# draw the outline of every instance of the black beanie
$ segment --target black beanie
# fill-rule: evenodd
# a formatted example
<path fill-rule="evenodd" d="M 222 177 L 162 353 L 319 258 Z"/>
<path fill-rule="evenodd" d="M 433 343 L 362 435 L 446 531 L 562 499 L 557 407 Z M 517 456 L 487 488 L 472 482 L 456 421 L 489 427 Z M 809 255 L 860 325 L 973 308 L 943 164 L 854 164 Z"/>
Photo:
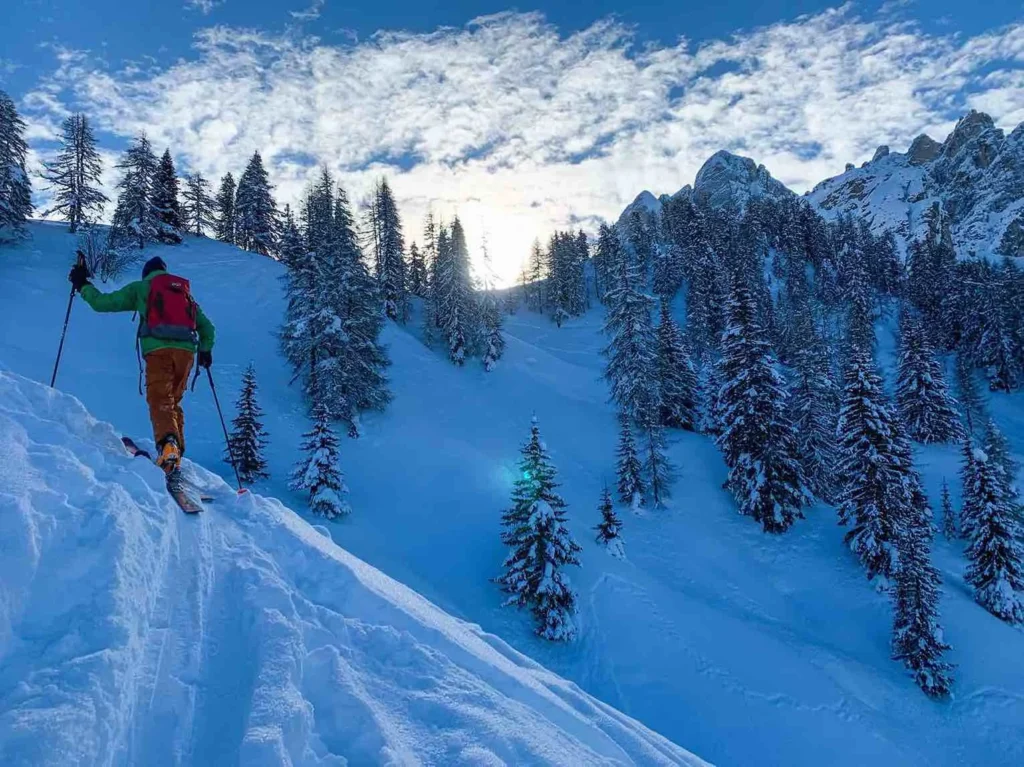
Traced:
<path fill-rule="evenodd" d="M 144 279 L 151 273 L 155 271 L 166 271 L 166 265 L 162 258 L 158 257 L 154 257 L 146 262 L 142 270 L 142 279 Z"/>

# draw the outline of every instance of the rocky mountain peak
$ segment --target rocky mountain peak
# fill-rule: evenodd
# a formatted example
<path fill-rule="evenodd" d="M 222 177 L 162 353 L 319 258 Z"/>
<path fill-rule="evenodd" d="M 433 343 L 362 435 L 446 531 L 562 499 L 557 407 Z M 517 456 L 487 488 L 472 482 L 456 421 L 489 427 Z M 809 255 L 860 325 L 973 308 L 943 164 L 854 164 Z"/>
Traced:
<path fill-rule="evenodd" d="M 908 151 L 909 160 L 911 165 L 922 165 L 934 159 L 939 153 L 943 145 L 936 141 L 926 134 L 922 134 L 914 139 Z"/>
<path fill-rule="evenodd" d="M 997 139 L 1002 140 L 1002 132 L 997 129 L 991 117 L 984 113 L 973 110 L 960 119 L 953 131 L 942 145 L 942 154 L 949 158 L 955 157 L 968 144 L 975 141 L 984 134 L 990 132 L 998 134 Z"/>
<path fill-rule="evenodd" d="M 764 197 L 783 197 L 793 195 L 791 191 L 780 182 L 773 178 L 764 166 L 756 164 L 752 159 L 735 155 L 725 150 L 720 150 L 707 160 L 698 173 L 694 185 L 694 196 L 715 207 L 734 205 L 743 209 L 750 199 Z"/>

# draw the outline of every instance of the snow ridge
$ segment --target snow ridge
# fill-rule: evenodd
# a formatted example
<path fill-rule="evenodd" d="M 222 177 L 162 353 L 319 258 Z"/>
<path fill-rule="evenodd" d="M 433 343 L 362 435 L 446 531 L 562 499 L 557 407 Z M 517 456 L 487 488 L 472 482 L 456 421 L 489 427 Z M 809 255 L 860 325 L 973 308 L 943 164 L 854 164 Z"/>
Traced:
<path fill-rule="evenodd" d="M 522 656 L 495 637 L 449 616 L 418 595 L 335 546 L 325 528 L 313 528 L 277 501 L 252 494 L 237 498 L 220 478 L 187 462 L 192 479 L 217 498 L 199 518 L 185 517 L 167 499 L 157 468 L 126 456 L 114 428 L 93 418 L 75 398 L 0 370 L 0 763 L 7 765 L 242 763 L 247 765 L 440 764 L 703 764 L 698 759 Z"/>

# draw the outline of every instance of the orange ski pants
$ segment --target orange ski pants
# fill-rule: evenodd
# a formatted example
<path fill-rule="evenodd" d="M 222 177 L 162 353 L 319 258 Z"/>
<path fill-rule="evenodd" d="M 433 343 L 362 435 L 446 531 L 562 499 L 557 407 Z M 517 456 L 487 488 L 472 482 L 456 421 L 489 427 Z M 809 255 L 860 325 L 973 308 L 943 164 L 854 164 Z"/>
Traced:
<path fill-rule="evenodd" d="M 181 401 L 187 388 L 189 376 L 193 365 L 194 353 L 188 350 L 173 348 L 161 348 L 153 351 L 145 356 L 146 375 L 146 397 L 149 408 L 154 437 L 154 441 L 158 444 L 168 435 L 174 435 L 183 455 L 185 450 L 184 429 L 184 414 L 181 407 Z"/>

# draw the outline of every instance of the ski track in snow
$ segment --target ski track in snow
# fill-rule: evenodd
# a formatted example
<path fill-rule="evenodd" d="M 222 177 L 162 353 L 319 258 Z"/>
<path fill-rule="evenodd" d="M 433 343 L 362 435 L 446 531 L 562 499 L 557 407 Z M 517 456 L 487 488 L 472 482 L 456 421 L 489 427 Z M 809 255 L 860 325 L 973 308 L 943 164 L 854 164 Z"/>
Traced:
<path fill-rule="evenodd" d="M 0 460 L 0 490 L 18 512 L 0 514 L 0 622 L 33 604 L 16 634 L 0 623 L 0 760 L 28 742 L 12 724 L 15 711 L 38 732 L 60 716 L 75 724 L 59 742 L 114 755 L 105 763 L 255 764 L 326 763 L 342 754 L 353 763 L 593 763 L 593 752 L 565 751 L 579 740 L 602 755 L 645 763 L 682 758 L 649 732 L 555 677 L 554 673 L 707 759 L 720 765 L 1018 765 L 1024 763 L 1024 636 L 978 608 L 963 580 L 962 545 L 936 538 L 934 557 L 943 577 L 941 613 L 956 673 L 955 696 L 948 703 L 928 700 L 890 655 L 891 610 L 843 544 L 833 508 L 815 505 L 787 536 L 765 536 L 720 487 L 726 471 L 712 442 L 694 434 L 673 434 L 670 454 L 679 472 L 668 509 L 623 515 L 627 561 L 616 560 L 592 541 L 601 485 L 613 481 L 616 425 L 602 376 L 600 313 L 564 324 L 524 311 L 506 321 L 507 354 L 488 375 L 474 363 L 459 370 L 419 341 L 419 319 L 386 330 L 395 399 L 385 414 L 367 414 L 360 442 L 342 441 L 342 460 L 354 512 L 344 523 L 311 526 L 270 498 L 237 499 L 221 479 L 190 464 L 189 469 L 219 497 L 201 518 L 187 519 L 167 500 L 151 465 L 125 463 L 105 426 L 70 448 L 42 404 L 22 408 L 10 429 L 32 425 L 33 456 L 17 474 Z M 277 264 L 189 237 L 181 248 L 153 248 L 189 278 L 218 331 L 214 368 L 222 403 L 230 408 L 242 369 L 254 359 L 271 443 L 272 480 L 256 487 L 301 511 L 305 501 L 284 486 L 308 420 L 272 338 L 282 313 Z M 579 641 L 565 648 L 535 639 L 528 614 L 504 608 L 490 579 L 500 572 L 499 516 L 508 502 L 516 457 L 535 411 L 569 505 L 569 527 L 583 547 L 583 567 L 569 574 L 581 600 Z M 0 251 L 0 281 L 17 285 L 0 339 L 0 368 L 47 381 L 66 300 L 66 261 L 73 242 L 59 226 L 32 224 L 33 240 Z M 58 385 L 85 401 L 92 412 L 145 443 L 148 434 L 128 316 L 96 315 L 76 305 Z M 61 650 L 105 654 L 104 675 L 130 654 L 130 693 L 46 697 L 46 683 L 71 685 L 84 672 L 55 664 Z M 189 457 L 229 477 L 210 393 L 202 388 L 186 398 Z M 115 614 L 82 605 L 133 604 L 118 633 L 83 629 L 64 639 L 74 615 L 47 623 L 51 609 L 72 600 L 82 616 Z M 917 459 L 934 506 L 944 476 L 959 503 L 957 447 L 921 447 Z M 1024 456 L 1024 397 L 993 396 L 990 406 L 1019 456 Z M 88 573 L 111 583 L 111 561 L 137 585 L 115 598 L 113 588 L 82 591 Z M 598 721 L 615 735 L 580 735 L 579 717 Z M 880 362 L 891 369 L 892 334 L 881 333 Z M 12 708 L 19 692 L 38 696 L 35 709 Z M 385 571 L 423 596 L 407 591 L 345 551 Z M 30 573 L 53 571 L 57 581 L 33 586 Z M 87 510 L 75 501 L 82 490 L 92 495 Z M 472 625 L 441 615 L 426 599 Z"/>

